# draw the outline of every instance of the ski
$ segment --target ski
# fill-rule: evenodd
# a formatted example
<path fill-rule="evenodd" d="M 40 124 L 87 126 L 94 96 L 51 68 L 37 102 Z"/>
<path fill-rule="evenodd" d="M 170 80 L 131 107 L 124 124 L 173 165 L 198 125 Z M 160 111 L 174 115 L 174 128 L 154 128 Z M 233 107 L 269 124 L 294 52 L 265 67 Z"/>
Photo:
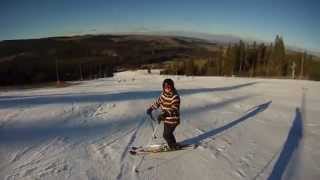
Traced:
<path fill-rule="evenodd" d="M 154 145 L 142 146 L 134 146 L 130 148 L 129 153 L 132 155 L 141 155 L 157 153 L 168 152 L 178 151 L 183 150 L 190 150 L 195 149 L 200 145 L 194 144 L 185 144 L 179 145 L 179 148 L 174 150 L 170 150 L 166 144 L 152 144 Z"/>

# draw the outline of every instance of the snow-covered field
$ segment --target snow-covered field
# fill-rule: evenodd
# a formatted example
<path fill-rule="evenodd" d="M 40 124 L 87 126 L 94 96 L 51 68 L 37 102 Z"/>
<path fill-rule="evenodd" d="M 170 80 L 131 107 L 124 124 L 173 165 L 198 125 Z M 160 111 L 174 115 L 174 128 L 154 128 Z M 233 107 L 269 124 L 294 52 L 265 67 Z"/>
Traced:
<path fill-rule="evenodd" d="M 141 179 L 162 180 L 181 179 L 185 180 L 240 179 L 296 179 L 315 180 L 320 179 L 320 95 L 320 83 L 308 81 L 255 79 L 245 78 L 163 76 L 155 74 L 150 75 L 143 71 L 120 72 L 112 78 L 108 78 L 82 82 L 73 86 L 62 88 L 49 88 L 9 91 L 11 92 L 0 91 L 0 179 L 71 179 L 75 180 L 88 179 L 118 179 L 136 180 Z M 182 121 L 175 133 L 178 141 L 202 143 L 197 149 L 155 154 L 144 156 L 133 156 L 128 153 L 128 147 L 135 145 L 143 145 L 150 142 L 152 131 L 151 121 L 145 116 L 145 110 L 160 93 L 162 81 L 167 77 L 172 77 L 181 96 L 181 111 Z M 162 142 L 162 138 L 157 138 L 155 143 Z M 138 165 L 139 173 L 133 171 Z M 162 128 L 157 135 L 161 137 Z"/>

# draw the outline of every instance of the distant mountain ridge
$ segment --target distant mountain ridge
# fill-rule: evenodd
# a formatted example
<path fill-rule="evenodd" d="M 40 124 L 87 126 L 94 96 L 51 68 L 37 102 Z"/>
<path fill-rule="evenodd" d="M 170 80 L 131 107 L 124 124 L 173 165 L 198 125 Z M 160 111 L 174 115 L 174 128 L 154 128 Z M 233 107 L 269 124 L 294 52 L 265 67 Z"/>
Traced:
<path fill-rule="evenodd" d="M 129 32 L 113 33 L 93 34 L 66 36 L 60 36 L 63 37 L 88 37 L 112 35 L 120 35 L 120 36 L 124 35 L 133 36 L 140 35 L 144 35 L 152 37 L 153 36 L 158 38 L 162 36 L 162 37 L 167 36 L 181 38 L 185 40 L 188 38 L 194 42 L 199 42 L 214 43 L 223 45 L 234 44 L 238 43 L 241 40 L 247 43 L 253 43 L 253 42 L 269 44 L 273 42 L 250 38 L 242 38 L 242 37 L 230 34 L 214 34 L 201 32 L 183 31 L 138 31 L 136 32 Z M 320 50 L 316 50 L 312 49 L 313 50 L 303 48 L 296 46 L 288 44 L 286 44 L 287 49 L 292 51 L 301 52 L 307 52 L 307 53 L 315 56 L 320 57 Z M 11 41 L 31 40 L 33 39 L 17 39 L 15 40 L 4 40 L 0 41 L 0 42 Z M 56 37 L 46 37 L 49 38 L 58 38 Z M 47 39 L 45 38 L 36 38 L 39 39 Z"/>
<path fill-rule="evenodd" d="M 130 34 L 142 34 L 155 35 L 176 36 L 177 36 L 200 39 L 211 42 L 212 43 L 216 43 L 225 45 L 229 44 L 233 44 L 237 43 L 241 40 L 247 43 L 253 43 L 253 42 L 269 44 L 273 42 L 258 40 L 260 39 L 246 38 L 242 38 L 239 36 L 237 36 L 229 34 L 214 34 L 199 32 L 179 31 L 149 31 L 147 32 L 135 32 Z M 315 56 L 320 57 L 320 50 L 312 50 L 299 47 L 288 44 L 286 44 L 287 49 L 292 51 L 301 52 L 307 52 L 307 53 Z"/>

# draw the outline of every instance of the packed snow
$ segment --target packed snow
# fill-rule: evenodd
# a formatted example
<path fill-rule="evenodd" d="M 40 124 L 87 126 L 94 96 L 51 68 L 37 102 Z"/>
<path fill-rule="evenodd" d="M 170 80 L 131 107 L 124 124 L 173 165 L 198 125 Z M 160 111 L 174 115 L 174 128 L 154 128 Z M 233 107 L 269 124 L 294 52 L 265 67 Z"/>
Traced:
<path fill-rule="evenodd" d="M 71 86 L 60 88 L 53 87 L 23 90 L 0 90 L 0 179 L 10 180 L 23 179 L 64 179 L 79 180 L 83 179 L 98 180 L 137 180 L 141 179 L 164 180 L 176 179 L 191 180 L 201 180 L 224 179 L 228 180 L 255 179 L 302 179 L 315 180 L 320 179 L 320 119 L 320 83 L 311 81 L 262 79 L 252 78 L 218 77 L 164 76 L 154 69 L 150 75 L 145 70 L 118 72 L 114 77 L 88 81 L 72 82 Z M 181 142 L 201 144 L 196 149 L 135 156 L 128 153 L 130 146 L 163 143 L 161 124 L 157 132 L 158 139 L 152 139 L 153 129 L 156 125 L 145 114 L 146 109 L 160 94 L 162 82 L 165 78 L 172 78 L 181 97 L 181 123 L 175 131 L 176 139 Z M 134 172 L 138 167 L 140 172 Z M 156 110 L 155 116 L 160 113 Z"/>

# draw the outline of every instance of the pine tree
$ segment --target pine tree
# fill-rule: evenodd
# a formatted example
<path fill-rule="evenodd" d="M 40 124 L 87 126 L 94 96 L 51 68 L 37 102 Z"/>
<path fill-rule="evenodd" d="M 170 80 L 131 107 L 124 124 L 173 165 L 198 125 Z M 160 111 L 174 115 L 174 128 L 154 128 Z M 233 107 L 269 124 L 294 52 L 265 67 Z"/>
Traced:
<path fill-rule="evenodd" d="M 287 63 L 285 60 L 285 46 L 282 37 L 281 37 L 278 35 L 277 34 L 275 41 L 274 46 L 272 50 L 270 62 L 271 68 L 270 66 L 268 67 L 273 69 L 269 69 L 271 73 L 270 75 L 273 75 L 278 76 L 286 74 L 286 69 Z"/>
<path fill-rule="evenodd" d="M 223 57 L 224 61 L 223 75 L 225 75 L 230 76 L 234 74 L 234 70 L 235 62 L 235 52 L 234 47 L 231 46 L 231 44 L 229 44 L 225 52 Z"/>
<path fill-rule="evenodd" d="M 255 71 L 256 75 L 260 76 L 265 75 L 265 68 L 264 70 L 265 66 L 266 56 L 266 51 L 267 47 L 266 47 L 263 42 L 262 45 L 261 43 L 257 49 L 257 53 L 256 51 L 257 55 L 256 64 L 256 69 Z"/>
<path fill-rule="evenodd" d="M 238 56 L 239 60 L 239 64 L 240 62 L 239 67 L 239 74 L 241 75 L 242 72 L 244 68 L 246 59 L 245 45 L 243 41 L 241 40 L 240 39 L 239 46 L 239 51 L 238 49 L 239 53 L 239 58 Z"/>

